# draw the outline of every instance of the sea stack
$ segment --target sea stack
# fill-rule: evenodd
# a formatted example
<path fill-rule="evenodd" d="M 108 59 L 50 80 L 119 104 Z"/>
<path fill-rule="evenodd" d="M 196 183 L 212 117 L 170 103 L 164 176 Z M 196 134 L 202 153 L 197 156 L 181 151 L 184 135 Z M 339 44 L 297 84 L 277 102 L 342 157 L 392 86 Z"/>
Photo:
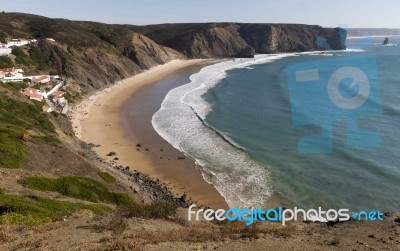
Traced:
<path fill-rule="evenodd" d="M 386 37 L 383 42 L 382 45 L 386 45 L 390 42 L 389 41 L 388 37 Z"/>

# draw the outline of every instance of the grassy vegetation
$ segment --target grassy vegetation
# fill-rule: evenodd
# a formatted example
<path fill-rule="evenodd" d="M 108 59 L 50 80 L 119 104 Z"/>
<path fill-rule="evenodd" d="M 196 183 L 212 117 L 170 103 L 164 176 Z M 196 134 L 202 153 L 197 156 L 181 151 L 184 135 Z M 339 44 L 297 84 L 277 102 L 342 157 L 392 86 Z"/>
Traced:
<path fill-rule="evenodd" d="M 30 102 L 22 102 L 17 100 L 12 97 L 0 94 L 0 123 L 7 124 L 6 127 L 11 128 L 22 131 L 29 130 L 33 130 L 39 133 L 46 134 L 56 132 L 53 125 L 45 114 L 43 113 L 41 108 L 43 104 L 40 102 L 28 103 Z M 7 85 L 5 84 L 1 86 L 7 87 Z"/>
<path fill-rule="evenodd" d="M 34 65 L 36 65 L 38 70 L 49 70 L 50 68 L 50 67 L 47 60 L 43 55 L 38 48 L 34 47 L 30 48 L 29 51 L 28 50 L 30 57 Z"/>
<path fill-rule="evenodd" d="M 12 60 L 7 56 L 0 56 L 0 68 L 10 68 L 14 66 Z"/>
<path fill-rule="evenodd" d="M 22 47 L 16 47 L 12 49 L 12 54 L 16 56 L 15 60 L 17 64 L 21 64 L 25 66 L 30 66 L 34 64 L 33 60 L 31 59 L 29 55 L 25 53 Z"/>
<path fill-rule="evenodd" d="M 118 193 L 113 193 L 108 190 L 103 184 L 98 181 L 88 178 L 82 177 L 68 176 L 66 177 L 61 177 L 57 179 L 48 178 L 44 177 L 27 177 L 20 181 L 21 184 L 28 188 L 46 191 L 52 191 L 57 192 L 65 196 L 81 199 L 93 202 L 102 202 L 115 204 L 120 205 L 127 205 L 131 203 L 130 198 L 126 194 Z"/>
<path fill-rule="evenodd" d="M 23 134 L 19 131 L 15 131 L 11 129 L 0 126 L 0 167 L 15 168 L 23 167 L 26 162 L 27 154 L 27 150 L 22 141 Z"/>
<path fill-rule="evenodd" d="M 24 47 L 16 47 L 12 49 L 12 54 L 16 56 L 15 60 L 17 64 L 20 64 L 26 66 L 35 66 L 37 70 L 43 71 L 44 70 L 49 70 L 50 68 L 48 61 L 37 47 L 31 47 L 26 51 L 25 52 Z"/>
<path fill-rule="evenodd" d="M 8 34 L 6 34 L 2 31 L 0 31 L 0 42 L 2 43 L 6 43 L 7 35 Z"/>
<path fill-rule="evenodd" d="M 24 82 L 14 82 L 12 83 L 9 82 L 5 83 L 0 83 L 2 84 L 0 85 L 6 89 L 13 91 L 15 93 L 19 93 L 17 92 L 21 90 L 21 89 L 26 87 L 26 83 Z"/>
<path fill-rule="evenodd" d="M 116 183 L 117 179 L 108 173 L 106 172 L 100 172 L 98 173 L 101 178 L 105 181 L 109 183 Z"/>
<path fill-rule="evenodd" d="M 35 142 L 48 144 L 49 145 L 57 146 L 61 145 L 61 141 L 56 137 L 52 135 L 46 135 L 44 136 L 32 136 L 32 138 Z"/>
<path fill-rule="evenodd" d="M 72 104 L 73 103 L 74 103 L 76 98 L 78 98 L 78 97 L 76 94 L 75 96 L 70 93 L 71 92 L 66 91 L 65 93 L 65 97 L 68 101 L 68 102 Z"/>
<path fill-rule="evenodd" d="M 39 136 L 31 137 L 37 142 L 52 144 L 57 144 L 60 142 L 55 137 L 55 128 L 48 118 L 46 114 L 42 112 L 42 102 L 23 102 L 16 99 L 13 95 L 21 95 L 17 92 L 22 88 L 25 87 L 25 83 L 2 83 L 0 86 L 0 167 L 9 168 L 19 168 L 24 167 L 28 153 L 25 145 L 23 141 L 28 133 L 28 131 L 32 131 Z"/>
<path fill-rule="evenodd" d="M 35 196 L 21 197 L 13 195 L 0 194 L 0 223 L 8 223 L 22 225 L 35 226 L 61 219 L 63 216 L 67 216 L 76 211 L 83 209 L 87 209 L 92 211 L 96 214 L 101 215 L 110 212 L 110 208 L 105 206 L 96 204 L 86 205 L 79 203 L 74 203 L 50 199 L 47 199 Z"/>

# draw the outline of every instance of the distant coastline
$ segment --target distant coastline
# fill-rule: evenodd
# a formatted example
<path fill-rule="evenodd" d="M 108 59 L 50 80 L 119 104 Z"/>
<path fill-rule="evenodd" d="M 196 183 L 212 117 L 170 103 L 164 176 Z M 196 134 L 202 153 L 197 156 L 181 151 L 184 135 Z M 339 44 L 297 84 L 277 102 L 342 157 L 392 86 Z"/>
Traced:
<path fill-rule="evenodd" d="M 376 35 L 372 36 L 368 35 L 363 35 L 365 36 L 350 36 L 346 38 L 349 39 L 356 39 L 368 37 L 374 38 L 378 38 L 393 37 L 399 37 L 400 35 Z"/>
<path fill-rule="evenodd" d="M 399 36 L 400 34 L 400 29 L 380 28 L 350 28 L 348 29 L 347 30 L 347 36 L 348 38 L 353 37 L 359 37 L 370 36 L 374 37 L 387 36 Z"/>

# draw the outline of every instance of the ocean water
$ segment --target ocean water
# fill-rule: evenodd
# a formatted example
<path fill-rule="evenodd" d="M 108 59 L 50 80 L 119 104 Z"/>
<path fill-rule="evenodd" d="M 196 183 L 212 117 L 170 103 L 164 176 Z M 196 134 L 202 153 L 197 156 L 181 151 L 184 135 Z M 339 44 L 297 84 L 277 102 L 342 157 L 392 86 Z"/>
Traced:
<path fill-rule="evenodd" d="M 330 52 L 326 54 L 307 53 L 269 55 L 257 55 L 255 59 L 240 59 L 230 60 L 203 68 L 200 72 L 191 76 L 191 82 L 170 91 L 163 101 L 161 108 L 152 118 L 152 123 L 157 132 L 176 148 L 195 159 L 202 168 L 204 178 L 215 186 L 226 199 L 230 206 L 246 207 L 278 203 L 287 206 L 296 206 L 304 208 L 348 208 L 352 210 L 367 210 L 398 211 L 400 207 L 400 161 L 399 157 L 400 133 L 400 57 L 400 37 L 391 37 L 389 46 L 380 46 L 381 38 L 356 38 L 347 40 L 348 51 Z M 302 136 L 314 133 L 319 129 L 315 126 L 293 127 L 286 70 L 287 65 L 352 56 L 357 57 L 371 54 L 376 57 L 382 111 L 381 115 L 359 119 L 360 127 L 376 132 L 381 136 L 381 147 L 373 149 L 349 149 L 346 145 L 346 121 L 333 122 L 333 149 L 331 153 L 313 154 L 306 154 L 298 152 L 298 141 Z"/>

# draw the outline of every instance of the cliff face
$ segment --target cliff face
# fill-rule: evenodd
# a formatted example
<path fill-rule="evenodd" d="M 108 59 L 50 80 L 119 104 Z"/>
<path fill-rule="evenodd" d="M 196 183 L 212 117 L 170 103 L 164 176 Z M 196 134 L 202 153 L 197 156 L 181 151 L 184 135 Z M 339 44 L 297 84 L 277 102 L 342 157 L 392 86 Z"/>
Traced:
<path fill-rule="evenodd" d="M 325 50 L 331 48 L 335 50 L 340 50 L 345 49 L 345 44 L 341 42 L 341 30 L 338 28 L 323 28 L 319 26 L 309 25 L 285 24 L 276 24 L 272 25 L 264 24 L 242 24 L 239 30 L 240 34 L 251 47 L 255 48 L 256 53 L 266 54 L 270 53 L 291 52 L 296 52 L 320 50 Z M 317 42 L 317 40 L 322 40 L 327 46 L 320 46 Z M 343 33 L 343 39 L 345 39 L 345 33 Z"/>
<path fill-rule="evenodd" d="M 46 60 L 49 67 L 54 72 L 70 78 L 74 80 L 81 85 L 96 89 L 100 88 L 105 85 L 113 83 L 115 80 L 130 76 L 139 73 L 142 69 L 142 68 L 126 57 L 122 57 L 117 53 L 108 51 L 98 47 L 77 49 L 73 47 L 69 47 L 57 43 L 53 43 L 43 40 L 32 46 L 37 48 Z"/>
<path fill-rule="evenodd" d="M 329 47 L 333 49 L 344 49 L 341 38 L 341 29 L 329 29 L 318 26 L 291 24 L 251 24 L 229 23 L 181 24 L 167 24 L 143 26 L 121 25 L 112 25 L 90 22 L 80 22 L 61 19 L 54 19 L 33 15 L 17 13 L 0 13 L 0 41 L 10 38 L 21 37 L 36 38 L 39 42 L 24 50 L 31 63 L 25 59 L 24 64 L 19 66 L 32 73 L 61 74 L 89 89 L 97 89 L 121 79 L 138 73 L 151 67 L 168 62 L 174 59 L 199 58 L 253 57 L 255 53 L 272 53 L 323 50 Z M 316 43 L 317 39 L 324 42 L 325 48 Z M 49 42 L 44 38 L 54 38 L 56 42 Z"/>
<path fill-rule="evenodd" d="M 314 25 L 286 24 L 249 24 L 227 23 L 221 23 L 219 24 L 174 24 L 154 25 L 139 27 L 132 27 L 134 31 L 142 33 L 149 37 L 158 43 L 172 48 L 182 53 L 190 58 L 204 57 L 208 58 L 213 57 L 253 57 L 255 53 L 265 53 L 298 52 L 330 49 L 339 50 L 346 48 L 344 42 L 346 35 L 345 31 L 338 28 L 324 28 Z M 318 40 L 323 43 L 317 43 Z"/>
<path fill-rule="evenodd" d="M 125 47 L 124 54 L 136 64 L 140 67 L 145 69 L 153 67 L 157 65 L 164 64 L 172 60 L 177 59 L 184 59 L 185 57 L 180 53 L 174 50 L 164 46 L 156 44 L 155 42 L 148 38 L 144 36 L 139 34 L 133 33 L 131 46 Z"/>
<path fill-rule="evenodd" d="M 188 32 L 183 34 L 179 33 L 167 40 L 164 44 L 181 52 L 190 58 L 202 58 L 225 57 L 233 57 L 240 56 L 247 57 L 252 56 L 253 52 L 249 47 L 245 40 L 241 37 L 238 31 L 239 25 L 233 25 L 221 26 L 216 24 L 205 28 L 200 25 L 196 25 Z M 170 26 L 172 30 L 176 26 Z M 159 38 L 154 35 L 155 40 Z M 160 28 L 165 29 L 162 25 Z M 246 53 L 247 50 L 251 53 Z"/>

